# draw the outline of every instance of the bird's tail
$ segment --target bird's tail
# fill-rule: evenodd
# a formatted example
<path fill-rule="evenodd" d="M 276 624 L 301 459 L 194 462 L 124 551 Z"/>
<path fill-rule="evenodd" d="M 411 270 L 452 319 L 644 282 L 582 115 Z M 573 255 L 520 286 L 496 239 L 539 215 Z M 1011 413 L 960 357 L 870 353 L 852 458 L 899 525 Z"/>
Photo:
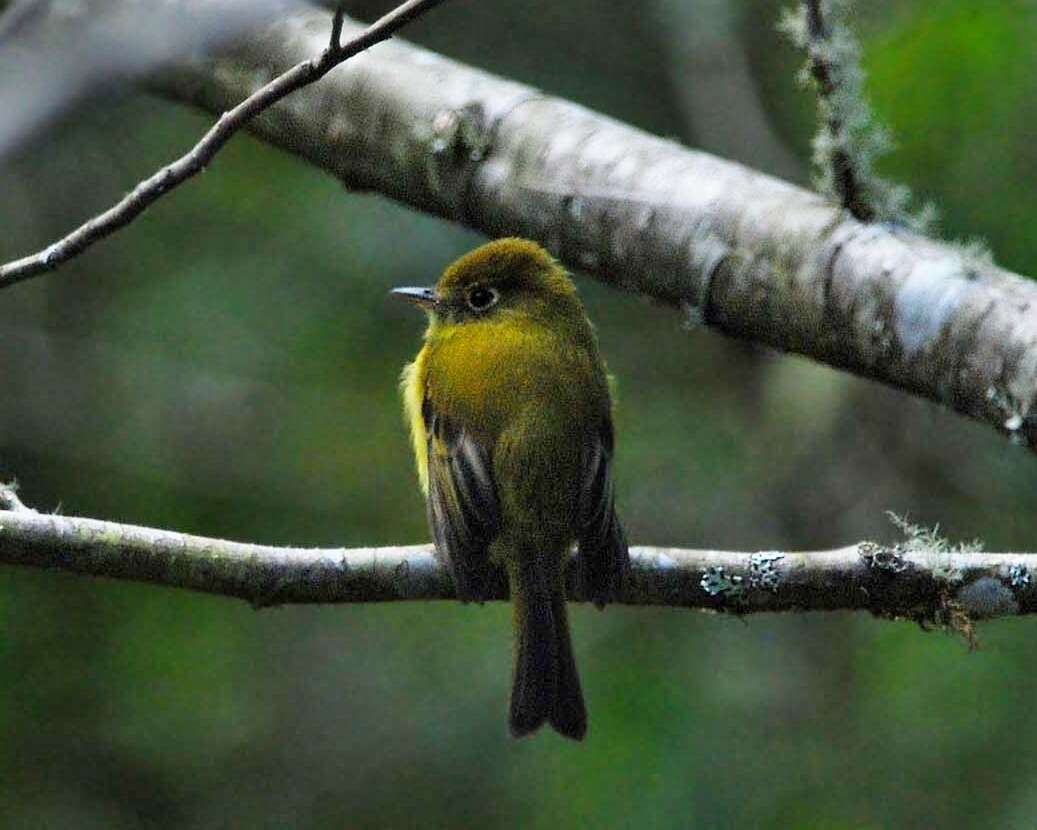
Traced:
<path fill-rule="evenodd" d="M 580 741 L 586 733 L 587 717 L 579 678 L 572 650 L 564 595 L 560 585 L 548 587 L 536 563 L 525 563 L 513 568 L 511 575 L 515 633 L 515 665 L 510 710 L 510 726 L 513 737 L 521 737 L 536 731 L 546 720 L 560 735 Z"/>

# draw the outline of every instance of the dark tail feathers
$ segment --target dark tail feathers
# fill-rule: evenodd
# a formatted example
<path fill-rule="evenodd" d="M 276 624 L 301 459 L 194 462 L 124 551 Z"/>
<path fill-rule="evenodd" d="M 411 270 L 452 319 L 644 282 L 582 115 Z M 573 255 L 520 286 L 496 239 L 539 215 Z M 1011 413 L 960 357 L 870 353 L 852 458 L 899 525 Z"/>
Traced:
<path fill-rule="evenodd" d="M 564 596 L 560 588 L 546 594 L 529 580 L 519 587 L 513 580 L 512 591 L 514 605 L 516 645 L 514 677 L 510 709 L 510 726 L 513 737 L 521 737 L 536 731 L 546 720 L 561 735 L 579 741 L 586 735 L 587 715 L 571 644 Z"/>

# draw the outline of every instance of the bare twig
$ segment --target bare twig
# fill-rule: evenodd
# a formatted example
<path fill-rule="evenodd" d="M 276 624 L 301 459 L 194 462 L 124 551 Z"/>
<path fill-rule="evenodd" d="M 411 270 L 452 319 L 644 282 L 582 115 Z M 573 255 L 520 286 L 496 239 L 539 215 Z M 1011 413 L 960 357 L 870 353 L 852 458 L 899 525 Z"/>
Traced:
<path fill-rule="evenodd" d="M 345 15 L 344 7 L 340 6 L 335 8 L 333 16 L 329 49 L 336 50 L 341 50 L 341 36 Z"/>
<path fill-rule="evenodd" d="M 962 630 L 975 619 L 1037 612 L 1037 587 L 1030 575 L 1037 566 L 1037 554 L 972 553 L 950 548 L 938 540 L 927 546 L 923 535 L 891 547 L 866 542 L 832 551 L 748 553 L 635 546 L 632 551 L 633 574 L 620 603 L 634 605 L 659 605 L 735 612 L 853 609 L 947 625 Z M 448 569 L 439 565 L 430 545 L 348 549 L 303 549 L 244 544 L 148 528 L 26 511 L 0 512 L 0 563 L 66 570 L 73 573 L 163 585 L 244 599 L 259 607 L 286 603 L 325 603 L 452 599 L 455 595 Z M 503 582 L 489 598 L 504 598 Z"/>
<path fill-rule="evenodd" d="M 390 37 L 406 24 L 440 4 L 444 0 L 407 0 L 344 44 L 340 43 L 344 14 L 340 8 L 334 15 L 330 42 L 317 57 L 298 63 L 220 116 L 216 123 L 189 152 L 140 183 L 116 205 L 91 219 L 63 238 L 37 253 L 0 266 L 0 289 L 40 274 L 53 270 L 132 221 L 162 196 L 202 170 L 233 135 L 254 117 L 293 91 L 315 82 L 347 59 Z"/>

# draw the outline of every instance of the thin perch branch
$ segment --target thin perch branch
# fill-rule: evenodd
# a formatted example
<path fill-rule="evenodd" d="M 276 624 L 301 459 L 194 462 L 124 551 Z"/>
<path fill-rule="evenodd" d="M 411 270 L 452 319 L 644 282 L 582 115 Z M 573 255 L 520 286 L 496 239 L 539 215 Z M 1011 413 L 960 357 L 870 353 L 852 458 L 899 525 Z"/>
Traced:
<path fill-rule="evenodd" d="M 386 40 L 406 24 L 440 4 L 444 0 L 408 0 L 342 44 L 341 36 L 344 13 L 340 8 L 334 15 L 330 40 L 317 57 L 299 62 L 222 114 L 214 125 L 189 152 L 140 183 L 116 205 L 86 222 L 68 235 L 39 252 L 0 266 L 0 289 L 37 275 L 53 270 L 131 222 L 159 198 L 202 170 L 233 135 L 257 115 L 292 92 L 315 82 L 341 63 L 376 44 Z"/>
<path fill-rule="evenodd" d="M 621 603 L 732 611 L 740 614 L 763 611 L 864 609 L 885 617 L 901 617 L 960 626 L 962 620 L 1037 612 L 1037 587 L 1029 576 L 1037 564 L 1037 554 L 968 553 L 862 544 L 831 551 L 749 553 L 652 547 L 632 548 L 633 574 Z M 163 585 L 244 599 L 258 607 L 294 603 L 327 603 L 454 599 L 454 590 L 448 570 L 440 565 L 429 545 L 348 549 L 302 549 L 238 543 L 148 528 L 26 511 L 0 511 L 0 563 L 65 570 L 73 573 Z M 502 587 L 492 598 L 504 598 Z"/>

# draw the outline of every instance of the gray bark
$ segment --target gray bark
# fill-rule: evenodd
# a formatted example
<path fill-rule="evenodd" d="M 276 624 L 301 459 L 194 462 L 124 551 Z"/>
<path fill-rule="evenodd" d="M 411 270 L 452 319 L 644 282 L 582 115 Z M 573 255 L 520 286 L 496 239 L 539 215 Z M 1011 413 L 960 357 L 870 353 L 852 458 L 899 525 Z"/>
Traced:
<path fill-rule="evenodd" d="M 619 603 L 729 611 L 741 614 L 764 611 L 865 609 L 885 617 L 904 617 L 963 628 L 975 619 L 1037 612 L 1037 584 L 1029 576 L 1037 564 L 1037 554 L 960 553 L 946 550 L 891 547 L 863 543 L 836 550 L 812 552 L 737 552 L 649 547 L 632 548 L 632 577 Z M 11 491 L 0 488 L 0 563 L 63 570 L 73 573 L 156 584 L 245 599 L 257 607 L 291 603 L 323 603 L 453 599 L 455 595 L 449 571 L 439 563 L 430 545 L 348 549 L 305 549 L 247 544 L 95 520 L 37 513 L 22 506 Z M 504 599 L 503 579 L 489 599 Z M 573 596 L 574 568 L 569 569 L 569 596 Z"/>
<path fill-rule="evenodd" d="M 396 40 L 361 54 L 323 80 L 279 102 L 251 123 L 255 134 L 314 163 L 353 188 L 374 190 L 421 210 L 461 222 L 490 236 L 521 235 L 540 240 L 566 263 L 608 283 L 673 305 L 725 333 L 803 355 L 929 398 L 995 427 L 1018 443 L 1037 449 L 1037 285 L 958 249 L 894 226 L 862 224 L 815 194 L 740 165 L 650 135 L 579 106 Z M 218 114 L 288 67 L 320 51 L 327 37 L 329 15 L 316 11 L 290 16 L 234 50 L 212 58 L 184 62 L 152 81 L 160 93 Z M 360 25 L 347 22 L 344 37 L 355 35 Z"/>

